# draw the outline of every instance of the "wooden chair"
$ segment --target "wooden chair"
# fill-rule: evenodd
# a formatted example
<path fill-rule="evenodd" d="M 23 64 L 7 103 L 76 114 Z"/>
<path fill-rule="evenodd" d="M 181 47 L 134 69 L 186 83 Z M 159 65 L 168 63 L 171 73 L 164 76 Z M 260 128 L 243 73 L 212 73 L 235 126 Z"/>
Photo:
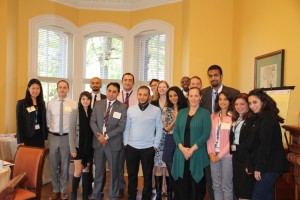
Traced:
<path fill-rule="evenodd" d="M 33 199 L 37 199 L 39 200 L 41 196 L 42 176 L 42 171 L 44 163 L 44 158 L 46 153 L 46 149 L 42 148 L 33 147 L 25 146 L 19 146 L 16 153 L 14 161 L 13 177 L 22 172 L 26 172 L 28 177 L 28 179 L 22 184 L 22 188 L 17 188 L 15 191 L 15 195 L 14 199 L 16 200 Z"/>
<path fill-rule="evenodd" d="M 3 200 L 13 200 L 15 195 L 15 190 L 22 184 L 27 180 L 27 176 L 26 172 L 23 172 L 18 175 L 6 184 L 0 191 L 0 199 Z"/>

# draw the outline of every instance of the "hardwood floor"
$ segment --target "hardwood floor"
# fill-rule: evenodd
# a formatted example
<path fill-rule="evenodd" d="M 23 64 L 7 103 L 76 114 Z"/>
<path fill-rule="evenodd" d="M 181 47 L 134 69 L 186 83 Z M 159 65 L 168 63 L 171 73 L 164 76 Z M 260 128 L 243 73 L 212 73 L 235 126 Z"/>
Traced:
<path fill-rule="evenodd" d="M 51 183 L 50 183 L 43 186 L 42 185 L 41 200 L 48 200 L 49 197 L 52 193 L 52 187 Z M 108 197 L 109 191 L 109 184 L 108 184 L 110 179 L 109 176 L 109 172 L 107 172 L 106 183 L 104 190 L 104 198 L 101 199 L 105 200 L 109 200 L 109 195 Z M 138 192 L 137 199 L 141 199 L 142 195 L 143 181 L 143 177 L 140 176 L 138 179 Z M 74 168 L 72 162 L 70 165 L 70 172 L 68 190 L 69 200 L 70 198 L 71 188 L 72 172 L 74 171 L 73 168 Z M 80 184 L 78 191 L 78 200 L 82 200 L 82 194 L 81 181 Z M 127 188 L 126 187 L 123 198 L 120 198 L 120 200 L 123 200 L 128 199 L 127 190 Z M 128 183 L 128 180 L 126 175 L 125 178 L 126 183 Z M 206 194 L 205 200 L 209 200 L 209 198 Z M 155 195 L 154 194 L 152 199 L 155 199 Z M 168 199 L 164 197 L 163 200 L 164 200 Z"/>

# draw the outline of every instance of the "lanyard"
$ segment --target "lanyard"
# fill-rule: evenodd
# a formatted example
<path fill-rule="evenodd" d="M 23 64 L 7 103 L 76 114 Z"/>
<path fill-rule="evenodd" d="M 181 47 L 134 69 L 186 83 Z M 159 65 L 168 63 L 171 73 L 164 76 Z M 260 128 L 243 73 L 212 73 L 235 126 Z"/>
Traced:
<path fill-rule="evenodd" d="M 218 153 L 220 152 L 220 135 L 221 123 L 222 125 L 221 120 L 221 113 L 219 113 L 218 125 L 217 129 L 216 138 L 215 148 L 215 152 Z"/>
<path fill-rule="evenodd" d="M 36 107 L 35 116 L 35 124 L 38 124 L 38 107 Z"/>

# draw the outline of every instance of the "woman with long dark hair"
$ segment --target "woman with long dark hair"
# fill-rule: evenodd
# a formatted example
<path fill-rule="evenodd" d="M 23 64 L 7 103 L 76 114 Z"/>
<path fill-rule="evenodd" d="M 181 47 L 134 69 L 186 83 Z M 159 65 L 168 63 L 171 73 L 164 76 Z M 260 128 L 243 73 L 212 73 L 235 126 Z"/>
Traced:
<path fill-rule="evenodd" d="M 26 91 L 25 99 L 18 100 L 16 108 L 16 113 L 17 131 L 16 135 L 18 144 L 23 144 L 27 146 L 45 147 L 45 140 L 47 140 L 48 133 L 47 133 L 46 110 L 45 104 L 43 96 L 43 91 L 41 82 L 37 79 L 31 79 L 28 83 Z"/>
<path fill-rule="evenodd" d="M 229 139 L 231 126 L 232 122 L 231 105 L 232 100 L 228 93 L 222 91 L 218 96 L 215 103 L 216 107 L 215 112 L 211 114 L 211 118 L 212 124 L 210 137 L 207 143 L 207 148 L 208 154 L 210 158 L 210 164 L 211 174 L 213 185 L 214 195 L 215 199 L 233 200 L 232 165 L 232 157 L 229 152 L 230 146 L 230 141 Z"/>
<path fill-rule="evenodd" d="M 163 160 L 166 164 L 169 175 L 170 176 L 166 178 L 166 182 L 168 191 L 167 197 L 171 200 L 172 198 L 172 190 L 171 188 L 173 184 L 171 173 L 174 152 L 176 147 L 175 142 L 173 136 L 173 128 L 175 124 L 176 118 L 178 113 L 182 108 L 186 108 L 188 105 L 187 100 L 180 89 L 176 86 L 174 86 L 168 89 L 166 96 L 167 96 L 167 106 L 163 108 L 162 114 L 162 118 L 163 130 L 165 134 L 165 140 L 162 158 Z"/>
<path fill-rule="evenodd" d="M 268 95 L 263 91 L 259 89 L 256 89 L 249 92 L 248 100 L 250 109 L 254 112 L 255 116 L 254 129 L 254 133 L 257 139 L 254 146 L 252 156 L 254 165 L 254 178 L 256 179 L 253 192 L 252 199 L 255 200 L 266 200 L 272 199 L 272 189 L 275 183 L 278 178 L 283 172 L 288 171 L 288 164 L 284 150 L 282 140 L 282 135 L 281 131 L 280 124 L 284 122 L 283 118 L 279 116 L 279 110 L 275 101 Z M 251 166 L 248 166 L 248 170 L 249 170 Z"/>
<path fill-rule="evenodd" d="M 230 153 L 232 154 L 233 176 L 233 184 L 235 196 L 240 199 L 251 199 L 253 191 L 254 185 L 255 180 L 252 173 L 248 170 L 247 165 L 252 166 L 250 156 L 252 150 L 255 145 L 255 135 L 251 131 L 253 127 L 253 113 L 250 109 L 248 103 L 248 95 L 244 93 L 240 93 L 233 101 L 233 106 L 232 127 L 230 135 Z"/>
<path fill-rule="evenodd" d="M 83 187 L 82 196 L 83 200 L 88 200 L 89 190 L 90 190 L 89 186 L 92 180 L 89 174 L 90 165 L 93 160 L 93 152 L 92 145 L 93 133 L 90 127 L 90 119 L 92 112 L 91 105 L 92 97 L 91 93 L 85 91 L 80 94 L 78 105 L 78 110 L 73 110 L 71 114 L 70 121 L 70 125 L 69 142 L 71 155 L 74 161 L 74 173 L 72 183 L 72 187 L 71 200 L 77 200 L 77 191 L 79 184 L 81 176 L 82 174 L 82 189 Z"/>

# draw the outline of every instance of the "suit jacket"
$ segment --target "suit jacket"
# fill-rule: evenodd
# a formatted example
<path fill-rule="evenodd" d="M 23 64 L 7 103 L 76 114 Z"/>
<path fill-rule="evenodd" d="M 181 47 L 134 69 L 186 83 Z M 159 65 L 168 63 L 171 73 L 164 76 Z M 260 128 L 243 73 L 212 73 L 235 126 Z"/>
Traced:
<path fill-rule="evenodd" d="M 24 143 L 23 138 L 26 137 L 31 137 L 34 135 L 35 131 L 35 122 L 36 112 L 28 112 L 27 108 L 31 107 L 33 105 L 28 105 L 25 100 L 26 99 L 20 99 L 22 100 L 18 100 L 16 108 L 16 122 L 17 132 L 16 134 L 18 143 Z M 45 104 L 43 104 L 43 107 L 41 115 L 42 117 L 40 127 L 41 132 L 44 136 L 45 140 L 46 140 L 48 135 L 47 131 L 46 112 Z"/>
<path fill-rule="evenodd" d="M 108 143 L 107 145 L 114 151 L 120 151 L 123 146 L 123 132 L 125 128 L 127 116 L 127 112 L 126 105 L 121 103 L 120 101 L 116 100 L 113 105 L 110 113 L 106 129 L 106 134 L 107 134 L 109 138 Z M 103 126 L 104 118 L 105 113 L 106 113 L 107 102 L 106 98 L 105 100 L 97 101 L 93 109 L 92 115 L 91 116 L 90 125 L 94 134 L 93 141 L 93 148 L 100 148 L 102 145 L 98 140 L 99 135 L 96 133 L 103 133 L 102 126 Z M 117 113 L 121 114 L 119 118 L 118 119 Z"/>
<path fill-rule="evenodd" d="M 210 86 L 205 88 L 202 91 L 202 100 L 201 105 L 202 107 L 207 109 L 211 114 L 212 112 L 212 87 Z M 240 92 L 240 91 L 230 87 L 227 87 L 223 85 L 222 91 L 223 91 L 229 94 L 231 98 L 235 98 Z"/>
<path fill-rule="evenodd" d="M 256 142 L 257 138 L 255 134 L 252 129 L 253 129 L 253 125 L 254 119 L 251 117 L 247 117 L 249 118 L 246 118 L 240 129 L 239 143 L 236 147 L 236 151 L 232 151 L 231 147 L 230 149 L 230 153 L 233 154 L 234 159 L 236 159 L 241 162 L 245 162 L 245 166 L 249 166 L 248 170 L 253 170 L 253 164 L 251 158 L 250 160 L 250 155 L 252 152 L 254 148 L 252 147 L 256 147 Z M 233 129 L 231 129 L 230 136 L 230 147 L 234 142 L 234 134 Z"/>

